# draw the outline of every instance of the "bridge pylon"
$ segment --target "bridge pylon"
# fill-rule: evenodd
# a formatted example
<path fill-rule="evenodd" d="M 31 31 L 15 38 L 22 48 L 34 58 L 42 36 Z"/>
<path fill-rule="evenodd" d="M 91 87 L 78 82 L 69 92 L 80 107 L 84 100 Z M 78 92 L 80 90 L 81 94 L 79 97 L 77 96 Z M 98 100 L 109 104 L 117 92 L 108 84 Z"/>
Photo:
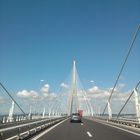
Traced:
<path fill-rule="evenodd" d="M 76 61 L 74 61 L 73 64 L 72 79 L 72 88 L 70 92 L 71 92 L 70 95 L 70 104 L 69 115 L 71 115 L 73 113 L 77 113 L 78 111 L 79 106 L 78 103 L 77 88 L 77 74 L 76 65 Z"/>

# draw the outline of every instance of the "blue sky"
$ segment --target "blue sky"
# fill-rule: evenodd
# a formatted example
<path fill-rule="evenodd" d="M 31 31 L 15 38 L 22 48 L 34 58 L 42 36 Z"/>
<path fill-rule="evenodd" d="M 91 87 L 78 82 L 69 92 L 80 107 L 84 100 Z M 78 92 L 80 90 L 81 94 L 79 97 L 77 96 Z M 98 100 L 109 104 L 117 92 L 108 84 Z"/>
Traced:
<path fill-rule="evenodd" d="M 60 85 L 68 76 L 72 68 L 72 65 L 74 58 L 77 62 L 77 70 L 85 88 L 89 88 L 93 86 L 90 80 L 94 80 L 96 85 L 102 88 L 108 88 L 113 86 L 131 41 L 134 33 L 140 21 L 140 0 L 59 0 L 0 0 L 0 81 L 11 91 L 15 93 L 23 89 L 32 90 L 30 89 L 38 90 L 44 84 L 39 81 L 42 79 L 50 85 L 52 91 L 56 92 Z M 136 83 L 140 80 L 140 35 L 139 35 L 134 48 L 122 75 L 122 80 L 121 82 L 126 84 L 128 89 L 133 88 Z"/>

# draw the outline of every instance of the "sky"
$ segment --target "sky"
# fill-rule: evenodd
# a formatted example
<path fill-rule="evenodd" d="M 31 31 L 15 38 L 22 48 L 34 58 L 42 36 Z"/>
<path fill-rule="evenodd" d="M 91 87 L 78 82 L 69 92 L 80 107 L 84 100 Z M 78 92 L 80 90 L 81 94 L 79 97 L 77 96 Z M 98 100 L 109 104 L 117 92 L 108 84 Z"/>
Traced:
<path fill-rule="evenodd" d="M 96 86 L 102 89 L 112 88 L 114 84 L 131 42 L 135 32 L 140 22 L 140 0 L 58 0 L 0 0 L 0 80 L 6 87 L 9 91 L 15 94 L 23 90 L 33 90 L 38 91 L 46 84 L 52 92 L 57 92 L 61 85 L 70 74 L 73 64 L 73 60 L 76 60 L 77 70 L 81 81 L 85 89 L 89 89 Z M 135 45 L 122 74 L 119 82 L 126 85 L 126 90 L 131 90 L 137 83 L 140 79 L 140 35 L 138 35 Z"/>

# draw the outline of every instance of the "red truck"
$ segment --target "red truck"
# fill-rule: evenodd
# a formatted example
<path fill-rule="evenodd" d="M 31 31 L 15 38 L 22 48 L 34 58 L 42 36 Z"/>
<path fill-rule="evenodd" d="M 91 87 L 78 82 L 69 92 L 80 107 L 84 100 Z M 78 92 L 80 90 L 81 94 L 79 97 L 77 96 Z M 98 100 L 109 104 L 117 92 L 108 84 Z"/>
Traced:
<path fill-rule="evenodd" d="M 83 110 L 78 110 L 78 112 L 82 118 L 83 115 Z"/>

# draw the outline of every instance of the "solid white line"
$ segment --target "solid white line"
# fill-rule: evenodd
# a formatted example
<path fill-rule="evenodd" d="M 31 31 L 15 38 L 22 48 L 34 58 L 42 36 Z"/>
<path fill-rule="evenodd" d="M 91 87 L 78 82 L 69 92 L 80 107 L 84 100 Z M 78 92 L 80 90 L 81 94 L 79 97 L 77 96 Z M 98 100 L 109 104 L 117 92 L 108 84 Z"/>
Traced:
<path fill-rule="evenodd" d="M 46 134 L 57 126 L 61 124 L 67 120 L 70 118 L 68 118 L 64 120 L 51 127 L 45 131 L 33 138 L 30 140 L 36 140 L 40 138 L 41 137 Z"/>
<path fill-rule="evenodd" d="M 12 137 L 11 137 L 5 140 L 10 140 L 15 139 L 19 136 L 17 135 Z"/>
<path fill-rule="evenodd" d="M 88 130 L 87 132 L 88 136 L 91 137 L 93 136 L 91 134 Z"/>
<path fill-rule="evenodd" d="M 140 136 L 140 134 L 135 132 L 133 132 L 129 130 L 124 129 L 116 126 L 114 126 L 110 124 L 108 124 L 101 122 L 95 121 L 97 122 L 111 127 L 124 131 L 130 133 L 134 135 Z"/>

